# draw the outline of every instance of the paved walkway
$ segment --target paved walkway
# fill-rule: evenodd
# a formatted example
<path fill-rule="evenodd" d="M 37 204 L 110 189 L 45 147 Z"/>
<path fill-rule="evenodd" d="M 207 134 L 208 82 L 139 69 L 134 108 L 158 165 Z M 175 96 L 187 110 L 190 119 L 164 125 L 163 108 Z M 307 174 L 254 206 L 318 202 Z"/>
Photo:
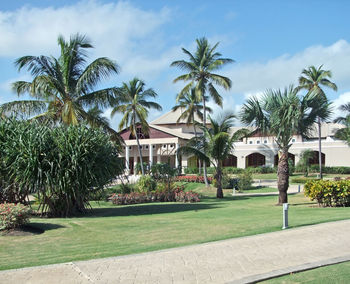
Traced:
<path fill-rule="evenodd" d="M 274 276 L 328 264 L 350 260 L 350 220 L 333 222 L 264 234 L 196 245 L 148 253 L 78 262 L 4 271 L 0 273 L 0 283 L 49 283 L 53 284 L 58 283 L 163 283 L 248 283 Z"/>

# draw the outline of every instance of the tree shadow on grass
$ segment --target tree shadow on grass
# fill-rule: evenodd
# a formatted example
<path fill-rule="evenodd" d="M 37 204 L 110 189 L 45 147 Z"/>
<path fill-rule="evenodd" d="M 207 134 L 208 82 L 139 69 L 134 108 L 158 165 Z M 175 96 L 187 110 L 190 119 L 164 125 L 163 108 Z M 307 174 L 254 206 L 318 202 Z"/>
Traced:
<path fill-rule="evenodd" d="M 148 204 L 130 205 L 115 205 L 115 207 L 103 208 L 95 208 L 91 209 L 88 213 L 84 215 L 78 217 L 103 217 L 126 216 L 131 216 L 148 215 L 157 214 L 172 213 L 188 211 L 195 211 L 213 209 L 218 208 L 215 202 L 210 204 L 204 203 L 174 203 L 154 204 L 146 203 Z"/>

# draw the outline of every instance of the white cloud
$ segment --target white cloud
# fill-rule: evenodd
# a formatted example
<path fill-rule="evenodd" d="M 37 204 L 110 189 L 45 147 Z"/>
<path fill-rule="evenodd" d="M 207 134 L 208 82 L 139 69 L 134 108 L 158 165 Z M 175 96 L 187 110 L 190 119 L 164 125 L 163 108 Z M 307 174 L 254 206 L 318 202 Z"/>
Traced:
<path fill-rule="evenodd" d="M 241 63 L 234 64 L 231 68 L 226 70 L 225 75 L 232 79 L 233 83 L 231 93 L 247 94 L 252 93 L 262 92 L 269 88 L 283 88 L 292 83 L 297 85 L 297 80 L 300 75 L 301 71 L 311 65 L 318 66 L 324 64 L 323 68 L 332 70 L 333 74 L 333 79 L 338 85 L 339 89 L 346 88 L 350 88 L 349 73 L 349 68 L 345 62 L 350 62 L 350 44 L 344 40 L 340 40 L 329 46 L 312 46 L 299 53 L 292 55 L 286 54 L 270 60 L 264 63 L 259 62 Z"/>
<path fill-rule="evenodd" d="M 59 51 L 57 45 L 57 36 L 62 33 L 66 38 L 78 32 L 86 35 L 93 40 L 93 44 L 96 48 L 93 54 L 97 56 L 108 56 L 115 60 L 127 71 L 135 73 L 135 66 L 144 68 L 146 72 L 152 72 L 165 66 L 166 55 L 158 56 L 163 46 L 162 39 L 157 30 L 161 25 L 168 21 L 170 14 L 170 10 L 166 8 L 156 11 L 148 11 L 142 10 L 127 2 L 108 3 L 104 4 L 93 0 L 89 1 L 85 0 L 74 4 L 60 7 L 37 8 L 26 6 L 13 12 L 0 12 L 0 57 L 17 57 L 26 54 L 38 55 L 43 54 L 52 54 L 56 55 Z M 138 54 L 145 54 L 141 58 Z M 152 64 L 152 68 L 145 68 Z"/>

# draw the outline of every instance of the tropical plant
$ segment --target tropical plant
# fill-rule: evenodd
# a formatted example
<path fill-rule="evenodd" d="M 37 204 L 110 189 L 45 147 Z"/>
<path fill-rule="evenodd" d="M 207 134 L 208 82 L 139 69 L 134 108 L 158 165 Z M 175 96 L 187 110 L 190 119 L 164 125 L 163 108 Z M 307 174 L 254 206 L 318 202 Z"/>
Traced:
<path fill-rule="evenodd" d="M 302 70 L 302 74 L 299 78 L 299 85 L 297 88 L 301 89 L 305 89 L 309 92 L 313 92 L 317 94 L 321 103 L 322 104 L 327 103 L 330 108 L 330 102 L 328 104 L 328 99 L 322 87 L 327 87 L 337 92 L 337 87 L 335 83 L 334 83 L 329 80 L 332 76 L 331 70 L 322 70 L 323 64 L 317 68 L 313 66 L 307 68 Z M 322 180 L 322 161 L 321 157 L 322 153 L 321 144 L 321 121 L 329 118 L 330 112 L 327 113 L 329 114 L 325 117 L 318 116 L 317 120 L 318 128 L 319 153 L 319 169 L 320 177 Z"/>
<path fill-rule="evenodd" d="M 343 113 L 345 113 L 345 116 L 340 116 L 335 119 L 334 120 L 335 123 L 340 123 L 344 125 L 344 128 L 341 128 L 336 131 L 335 136 L 337 138 L 346 141 L 347 144 L 350 145 L 350 102 L 347 103 L 342 105 L 337 108 Z"/>
<path fill-rule="evenodd" d="M 260 101 L 255 97 L 249 99 L 242 108 L 241 115 L 241 119 L 243 123 L 257 127 L 261 132 L 275 136 L 275 141 L 278 146 L 279 150 L 278 171 L 277 169 L 278 179 L 279 200 L 278 204 L 286 203 L 288 199 L 287 194 L 289 183 L 289 174 L 288 151 L 292 144 L 291 140 L 294 135 L 298 134 L 304 137 L 308 136 L 317 117 L 327 117 L 329 114 L 328 101 L 320 101 L 317 93 L 310 92 L 303 97 L 298 97 L 298 90 L 291 86 L 283 91 L 279 90 L 268 90 Z"/>
<path fill-rule="evenodd" d="M 315 152 L 309 149 L 305 149 L 307 150 L 303 150 L 300 155 L 300 159 L 298 165 L 298 167 L 303 169 L 304 173 L 304 176 L 307 177 L 309 173 L 310 163 L 310 159 L 314 158 Z"/>
<path fill-rule="evenodd" d="M 338 107 L 339 111 L 346 114 L 345 116 L 339 116 L 336 118 L 334 120 L 335 123 L 340 123 L 345 124 L 348 119 L 349 117 L 350 119 L 350 102 L 343 104 Z"/>
<path fill-rule="evenodd" d="M 148 133 L 149 129 L 149 126 L 147 121 L 148 113 L 150 109 L 162 110 L 162 107 L 158 103 L 146 100 L 149 98 L 153 98 L 157 97 L 156 92 L 150 88 L 145 90 L 145 84 L 142 80 L 135 78 L 127 83 L 123 83 L 122 87 L 116 89 L 116 93 L 118 96 L 118 104 L 112 109 L 111 116 L 113 117 L 117 112 L 123 114 L 122 118 L 119 125 L 119 130 L 122 130 L 124 128 L 129 128 L 132 134 L 133 134 L 137 141 L 139 155 L 142 175 L 145 174 L 144 170 L 141 147 L 139 141 L 140 135 Z"/>
<path fill-rule="evenodd" d="M 196 39 L 197 48 L 194 54 L 193 54 L 184 48 L 181 49 L 188 57 L 190 61 L 181 60 L 175 61 L 171 63 L 171 66 L 179 67 L 182 70 L 189 72 L 176 78 L 173 82 L 183 81 L 188 82 L 184 88 L 179 92 L 177 100 L 178 100 L 186 93 L 188 93 L 193 87 L 195 90 L 195 94 L 198 100 L 202 100 L 203 112 L 203 126 L 206 127 L 206 112 L 207 92 L 217 105 L 222 106 L 222 98 L 216 89 L 215 85 L 221 86 L 227 90 L 231 88 L 231 80 L 224 76 L 214 73 L 225 65 L 234 62 L 232 59 L 226 58 L 222 58 L 220 53 L 216 51 L 216 49 L 219 43 L 217 43 L 213 46 L 210 45 L 207 39 L 203 37 L 203 38 Z M 206 186 L 208 186 L 206 165 L 206 161 L 203 161 L 204 174 Z"/>
<path fill-rule="evenodd" d="M 119 74 L 119 66 L 113 61 L 105 57 L 98 58 L 87 65 L 87 55 L 86 50 L 92 48 L 91 42 L 83 35 L 77 34 L 70 37 L 68 42 L 61 36 L 58 37 L 58 43 L 61 53 L 58 58 L 51 56 L 24 56 L 17 59 L 15 63 L 19 71 L 26 68 L 34 78 L 31 82 L 23 81 L 13 82 L 12 87 L 18 96 L 28 93 L 33 99 L 29 100 L 19 100 L 7 103 L 1 105 L 0 112 L 8 114 L 25 116 L 42 121 L 50 121 L 56 123 L 72 124 L 75 125 L 83 121 L 95 125 L 99 125 L 117 137 L 117 133 L 106 124 L 104 120 L 96 119 L 88 109 L 94 107 L 103 108 L 111 105 L 115 99 L 114 88 L 108 88 L 97 90 L 94 89 L 102 80 L 114 74 Z"/>
<path fill-rule="evenodd" d="M 9 178 L 1 189 L 5 196 L 13 193 L 10 186 L 13 182 L 26 198 L 31 193 L 35 193 L 40 203 L 41 212 L 63 217 L 84 212 L 89 204 L 89 196 L 102 189 L 104 185 L 110 182 L 124 170 L 122 161 L 118 156 L 120 150 L 101 129 L 92 129 L 82 125 L 76 125 L 53 127 L 33 121 L 0 120 L 0 135 L 1 173 L 7 172 L 1 178 Z"/>
<path fill-rule="evenodd" d="M 249 131 L 245 129 L 242 129 L 230 135 L 230 129 L 233 125 L 233 121 L 235 117 L 232 113 L 226 113 L 215 119 L 209 116 L 210 125 L 209 127 L 200 125 L 200 129 L 202 130 L 204 139 L 195 137 L 190 140 L 186 146 L 180 147 L 178 153 L 192 154 L 209 163 L 212 163 L 215 169 L 215 173 L 214 177 L 217 185 L 217 198 L 223 198 L 222 183 L 222 162 L 234 151 L 234 142 L 247 135 Z"/>

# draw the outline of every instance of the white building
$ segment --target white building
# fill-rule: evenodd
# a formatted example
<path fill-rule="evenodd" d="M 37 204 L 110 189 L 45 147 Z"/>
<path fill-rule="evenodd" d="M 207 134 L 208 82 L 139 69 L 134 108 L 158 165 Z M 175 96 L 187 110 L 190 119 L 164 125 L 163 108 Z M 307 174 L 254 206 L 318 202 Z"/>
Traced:
<path fill-rule="evenodd" d="M 176 150 L 194 136 L 194 129 L 193 125 L 187 126 L 184 120 L 177 123 L 177 120 L 181 114 L 181 108 L 174 112 L 170 111 L 150 123 L 150 130 L 148 134 L 141 133 L 141 128 L 138 128 L 138 134 L 140 143 L 142 150 L 143 161 L 152 164 L 169 162 L 172 166 L 191 167 L 195 167 L 199 165 L 195 157 L 181 156 L 178 161 L 176 157 Z M 231 156 L 223 162 L 224 166 L 229 166 L 243 168 L 250 167 L 265 166 L 272 167 L 277 165 L 278 149 L 273 136 L 263 136 L 257 132 L 250 137 L 235 143 L 235 149 Z M 350 147 L 342 141 L 334 138 L 334 132 L 343 126 L 339 124 L 327 123 L 323 123 L 321 128 L 322 146 L 322 163 L 326 166 L 350 166 Z M 292 140 L 292 145 L 289 152 L 292 160 L 297 164 L 300 158 L 300 155 L 303 150 L 308 149 L 315 151 L 315 157 L 311 163 L 318 164 L 318 137 L 315 124 L 315 130 L 309 139 L 303 140 L 301 136 L 296 135 Z M 136 163 L 140 162 L 136 139 L 131 135 L 130 130 L 124 130 L 120 133 L 125 141 L 125 150 L 122 155 L 125 159 L 126 167 L 130 174 L 133 174 Z M 241 127 L 233 127 L 232 132 L 237 130 Z"/>

